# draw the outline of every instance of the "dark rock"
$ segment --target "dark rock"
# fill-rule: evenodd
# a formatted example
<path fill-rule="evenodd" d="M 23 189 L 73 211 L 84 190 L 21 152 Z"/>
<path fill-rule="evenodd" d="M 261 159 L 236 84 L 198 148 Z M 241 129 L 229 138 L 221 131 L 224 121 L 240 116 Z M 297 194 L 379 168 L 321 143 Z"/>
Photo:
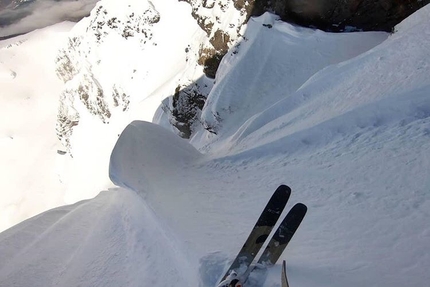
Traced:
<path fill-rule="evenodd" d="M 272 11 L 281 17 L 282 20 L 308 27 L 315 27 L 325 31 L 339 32 L 344 31 L 358 30 L 369 31 L 385 31 L 389 32 L 393 30 L 394 26 L 417 10 L 430 3 L 430 0 L 273 0 L 275 1 L 262 0 L 260 4 L 254 5 L 257 9 L 252 10 L 252 16 L 260 15 L 266 11 Z"/>
<path fill-rule="evenodd" d="M 175 94 L 164 103 L 163 111 L 168 114 L 170 123 L 178 130 L 178 134 L 183 138 L 189 139 L 193 132 L 193 126 L 197 121 L 206 99 L 206 95 L 201 90 L 200 86 L 196 83 L 195 84 L 185 87 L 178 86 L 175 91 Z"/>
<path fill-rule="evenodd" d="M 333 32 L 368 31 L 384 31 L 391 32 L 397 24 L 417 10 L 430 3 L 430 0 L 234 0 L 233 7 L 245 16 L 245 21 L 240 26 L 246 23 L 251 16 L 259 16 L 268 11 L 273 12 L 280 16 L 281 20 L 307 27 L 316 28 L 326 31 Z M 189 3 L 192 7 L 192 15 L 200 26 L 210 38 L 212 34 L 210 41 L 211 47 L 205 47 L 200 50 L 200 57 L 199 64 L 204 66 L 205 75 L 214 79 L 220 61 L 227 51 L 231 42 L 232 35 L 228 35 L 226 31 L 222 31 L 213 24 L 219 22 L 219 16 L 210 17 L 198 14 L 202 6 L 206 10 L 218 5 L 223 9 L 227 9 L 221 2 L 205 0 L 181 0 Z M 238 32 L 241 27 L 236 27 Z"/>

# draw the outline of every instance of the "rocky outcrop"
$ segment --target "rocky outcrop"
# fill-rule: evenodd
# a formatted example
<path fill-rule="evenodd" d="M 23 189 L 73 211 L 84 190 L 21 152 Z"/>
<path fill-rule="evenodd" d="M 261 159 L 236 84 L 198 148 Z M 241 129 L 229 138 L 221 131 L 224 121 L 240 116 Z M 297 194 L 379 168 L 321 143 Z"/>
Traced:
<path fill-rule="evenodd" d="M 110 123 L 116 112 L 127 111 L 135 98 L 137 102 L 158 88 L 154 82 L 158 77 L 155 73 L 165 73 L 150 65 L 152 53 L 146 53 L 160 48 L 154 38 L 154 26 L 161 22 L 160 15 L 151 3 L 146 1 L 124 0 L 120 4 L 113 0 L 98 2 L 89 17 L 79 22 L 71 33 L 67 45 L 61 50 L 57 59 L 57 74 L 67 84 L 61 98 L 57 127 L 59 137 L 70 153 L 70 137 L 82 118 L 83 109 L 103 123 Z M 247 22 L 251 16 L 258 16 L 267 11 L 274 12 L 283 20 L 332 31 L 359 30 L 382 30 L 391 31 L 393 25 L 430 1 L 369 0 L 203 0 L 184 0 L 191 5 L 191 13 L 201 30 L 189 43 L 185 49 L 187 72 L 181 73 L 181 79 L 173 78 L 163 79 L 170 84 L 162 105 L 165 117 L 181 137 L 190 138 L 199 123 L 199 115 L 214 82 L 220 62 L 229 50 L 243 40 Z M 202 67 L 206 77 L 196 82 Z M 124 54 L 135 56 L 122 58 Z M 111 2 L 112 7 L 106 7 Z"/>
<path fill-rule="evenodd" d="M 182 138 L 189 139 L 193 134 L 201 125 L 199 120 L 201 115 L 201 113 L 207 97 L 212 87 L 212 82 L 204 76 L 195 82 L 188 85 L 181 85 L 177 86 L 174 95 L 165 99 L 162 103 L 161 108 L 170 125 L 174 127 L 177 134 Z"/>
<path fill-rule="evenodd" d="M 134 50 L 144 50 L 147 45 L 154 45 L 151 41 L 153 36 L 152 27 L 160 20 L 160 16 L 150 3 L 132 6 L 124 4 L 124 11 L 116 11 L 104 6 L 103 1 L 98 3 L 92 12 L 90 17 L 77 24 L 71 33 L 67 45 L 60 51 L 56 60 L 58 77 L 66 83 L 64 91 L 60 96 L 60 104 L 57 125 L 57 135 L 67 151 L 71 154 L 70 138 L 73 134 L 73 130 L 79 123 L 81 117 L 80 113 L 85 112 L 90 114 L 104 123 L 109 123 L 114 111 L 126 111 L 130 104 L 130 95 L 126 92 L 127 88 L 122 81 L 116 82 L 111 79 L 116 77 L 120 78 L 124 73 L 128 80 L 133 78 L 134 71 L 121 61 L 121 54 L 113 55 L 109 49 L 113 42 L 121 53 L 123 47 L 138 47 Z M 114 65 L 108 63 L 114 59 L 118 62 Z"/>
<path fill-rule="evenodd" d="M 228 49 L 234 45 L 235 40 L 241 38 L 243 27 L 251 16 L 259 16 L 268 11 L 277 14 L 282 20 L 308 27 L 312 27 L 331 32 L 354 31 L 392 31 L 394 26 L 414 12 L 429 3 L 430 0 L 301 0 L 198 0 L 184 0 L 192 5 L 192 15 L 209 37 L 209 41 L 201 47 L 199 64 L 205 65 L 205 72 L 208 77 L 214 78 L 220 61 Z M 224 15 L 235 15 L 234 19 Z"/>
<path fill-rule="evenodd" d="M 247 2 L 243 2 L 243 5 L 238 5 L 239 1 L 231 0 L 184 0 L 192 6 L 192 15 L 200 27 L 207 35 L 207 40 L 201 44 L 198 63 L 203 66 L 205 74 L 210 78 L 214 78 L 220 62 L 223 57 L 227 52 L 240 38 L 244 31 L 244 25 L 248 19 L 251 6 Z"/>
<path fill-rule="evenodd" d="M 314 27 L 327 31 L 339 31 L 376 30 L 391 31 L 395 25 L 412 13 L 430 1 L 426 0 L 421 1 L 415 0 L 404 1 L 396 0 L 184 0 L 192 6 L 191 14 L 201 29 L 205 32 L 207 39 L 201 43 L 198 53 L 198 64 L 204 67 L 204 72 L 207 77 L 214 79 L 221 61 L 229 49 L 233 47 L 241 40 L 245 40 L 243 36 L 248 20 L 253 16 L 259 16 L 268 11 L 275 13 L 283 20 L 310 27 Z M 199 124 L 198 114 L 200 114 L 207 94 L 200 92 L 198 86 L 192 85 L 178 87 L 174 96 L 163 102 L 162 108 L 171 124 L 178 132 L 180 136 L 188 138 L 192 135 L 194 127 Z M 214 128 L 205 123 L 205 128 L 214 133 Z M 268 24 L 268 29 L 272 25 Z"/>
<path fill-rule="evenodd" d="M 394 26 L 414 12 L 429 3 L 430 0 L 292 0 L 288 1 L 282 0 L 269 1 L 263 0 L 267 2 L 263 5 L 274 11 L 283 20 L 310 27 L 316 27 L 322 30 L 329 31 L 349 31 L 353 30 L 376 31 L 385 31 L 389 32 L 393 30 Z M 253 13 L 260 13 L 260 10 Z"/>

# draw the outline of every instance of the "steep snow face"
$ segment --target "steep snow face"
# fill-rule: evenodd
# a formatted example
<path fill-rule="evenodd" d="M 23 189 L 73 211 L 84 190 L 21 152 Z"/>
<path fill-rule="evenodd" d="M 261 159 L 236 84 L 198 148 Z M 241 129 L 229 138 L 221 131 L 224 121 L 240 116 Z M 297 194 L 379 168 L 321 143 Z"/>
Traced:
<path fill-rule="evenodd" d="M 236 116 L 226 113 L 216 138 L 193 138 L 194 143 L 208 147 L 211 152 L 195 160 L 187 156 L 187 166 L 167 162 L 153 147 L 160 146 L 163 151 L 167 150 L 157 137 L 163 134 L 162 128 L 152 127 L 150 134 L 148 124 L 142 124 L 140 137 L 127 129 L 120 141 L 133 143 L 137 147 L 142 146 L 141 155 L 137 156 L 137 148 L 131 148 L 134 157 L 127 155 L 128 145 L 119 144 L 113 153 L 111 164 L 115 166 L 115 181 L 142 194 L 155 211 L 188 246 L 195 256 L 190 256 L 189 265 L 202 286 L 214 286 L 243 242 L 262 207 L 277 183 L 286 182 L 293 187 L 292 201 L 304 201 L 309 207 L 309 213 L 284 255 L 289 262 L 290 284 L 294 286 L 421 286 L 429 280 L 430 257 L 423 251 L 429 248 L 429 181 L 427 171 L 430 167 L 430 148 L 429 133 L 430 115 L 429 42 L 426 36 L 430 23 L 427 19 L 418 20 L 429 11 L 425 9 L 398 27 L 399 32 L 369 51 L 345 61 L 327 66 L 299 84 L 298 88 L 260 112 L 249 107 L 238 111 L 251 117 L 242 125 L 233 123 L 229 118 Z M 240 62 L 224 61 L 220 67 L 221 75 L 218 85 L 233 75 L 235 80 L 225 84 L 218 102 L 232 102 L 237 95 L 232 93 L 255 72 L 252 68 L 240 66 Z M 278 286 L 280 270 L 278 266 L 269 270 L 262 286 Z M 294 35 L 298 38 L 317 37 L 315 31 L 301 29 Z M 149 153 L 161 158 L 159 167 L 156 160 L 149 160 L 149 166 L 133 159 L 148 157 Z M 264 98 L 256 96 L 250 99 L 252 104 L 264 106 Z M 265 82 L 275 87 L 280 81 L 278 77 L 268 77 Z M 253 50 L 249 48 L 237 51 L 244 59 Z M 258 55 L 266 55 L 267 46 L 260 45 Z M 280 91 L 274 88 L 266 93 L 275 98 Z M 281 48 L 277 53 L 271 50 L 273 57 L 285 57 Z M 282 75 L 289 66 L 275 66 Z M 167 173 L 151 172 L 154 165 Z M 259 74 L 270 73 L 274 63 L 264 70 Z M 332 48 L 337 48 L 337 42 L 333 41 Z"/>
<path fill-rule="evenodd" d="M 264 82 L 272 86 L 267 92 L 275 102 L 267 106 L 262 97 L 249 97 L 250 105 L 235 111 L 250 120 L 245 121 L 224 109 L 216 110 L 223 115 L 217 136 L 193 138 L 193 143 L 208 149 L 209 153 L 185 167 L 169 164 L 165 174 L 152 173 L 147 165 L 141 165 L 142 174 L 151 174 L 146 178 L 140 175 L 122 182 L 132 182 L 131 188 L 141 193 L 162 219 L 183 239 L 192 243 L 198 262 L 191 257 L 189 266 L 198 266 L 195 271 L 201 286 L 214 286 L 228 264 L 242 244 L 264 203 L 263 194 L 268 195 L 276 183 L 287 182 L 294 188 L 292 200 L 305 202 L 309 207 L 309 213 L 287 252 L 290 265 L 290 284 L 297 286 L 422 286 L 429 278 L 430 257 L 423 251 L 429 248 L 429 181 L 427 171 L 430 167 L 430 145 L 429 136 L 430 112 L 429 44 L 427 35 L 430 22 L 422 17 L 429 10 L 422 10 L 397 28 L 399 32 L 387 38 L 386 34 L 361 34 L 363 38 L 358 43 L 386 40 L 362 55 L 347 57 L 338 52 L 347 61 L 335 60 L 333 64 L 324 66 L 314 74 L 310 73 L 288 94 L 281 93 L 289 87 L 276 88 L 281 81 L 276 77 L 267 77 Z M 287 74 L 290 66 L 258 63 L 256 68 L 226 59 L 220 68 L 220 77 L 210 96 L 222 85 L 223 89 L 214 105 L 232 102 L 243 94 L 238 87 L 247 87 L 244 83 L 262 66 L 259 76 L 276 69 L 280 75 Z M 267 45 L 252 46 L 242 50 L 242 44 L 235 54 L 239 59 L 254 55 L 266 55 Z M 126 156 L 123 163 L 120 159 L 127 148 L 114 150 L 115 166 L 120 161 L 124 170 L 130 166 L 137 175 L 138 164 Z M 279 268 L 273 268 L 268 273 L 263 286 L 279 286 Z M 294 35 L 298 38 L 311 38 L 320 36 L 314 31 L 301 29 Z M 141 138 L 145 143 L 135 142 L 136 146 L 154 147 L 154 137 L 142 134 Z M 283 49 L 271 50 L 271 56 L 281 61 L 285 54 Z M 130 140 L 138 137 L 128 132 L 122 135 Z M 320 41 L 318 47 L 329 48 L 330 44 Z M 332 41 L 331 49 L 338 48 L 338 41 Z M 308 52 L 299 57 L 305 64 Z M 144 149 L 142 155 L 155 153 Z M 162 133 L 153 131 L 152 135 Z"/>
<path fill-rule="evenodd" d="M 383 120 L 391 118 L 390 113 L 401 113 L 401 109 L 407 111 L 408 104 L 398 105 L 405 99 L 413 99 L 412 95 L 419 95 L 426 92 L 430 83 L 430 66 L 428 61 L 430 54 L 428 47 L 430 46 L 428 27 L 428 21 L 422 18 L 423 13 L 430 10 L 430 6 L 417 13 L 413 20 L 409 20 L 398 26 L 398 32 L 392 35 L 380 45 L 360 56 L 339 64 L 330 66 L 322 70 L 310 78 L 295 93 L 287 94 L 280 92 L 281 98 L 271 106 L 253 116 L 249 116 L 247 122 L 229 139 L 235 153 L 248 147 L 273 141 L 292 136 L 297 140 L 296 133 L 303 132 L 309 134 L 306 130 L 319 126 L 324 127 L 326 123 L 334 118 L 355 118 L 354 122 L 340 121 L 341 125 L 334 130 L 324 132 L 340 136 L 348 129 L 352 130 L 356 128 L 362 129 L 373 120 L 373 125 L 389 124 Z M 427 112 L 425 105 L 421 108 L 409 110 L 411 118 L 405 122 L 422 117 L 427 117 Z M 374 111 L 370 104 L 379 106 Z M 313 139 L 303 140 L 311 144 Z M 312 135 L 320 133 L 313 130 Z M 358 135 L 362 133 L 357 131 Z"/>
<path fill-rule="evenodd" d="M 333 34 L 293 26 L 289 24 L 277 21 L 277 16 L 267 13 L 260 17 L 251 19 L 243 40 L 225 56 L 216 78 L 217 82 L 209 95 L 202 112 L 201 120 L 208 131 L 215 135 L 220 133 L 224 135 L 235 132 L 247 119 L 269 107 L 284 98 L 288 97 L 299 88 L 314 74 L 327 66 L 347 60 L 360 54 L 380 43 L 387 38 L 387 33 L 365 33 Z"/>

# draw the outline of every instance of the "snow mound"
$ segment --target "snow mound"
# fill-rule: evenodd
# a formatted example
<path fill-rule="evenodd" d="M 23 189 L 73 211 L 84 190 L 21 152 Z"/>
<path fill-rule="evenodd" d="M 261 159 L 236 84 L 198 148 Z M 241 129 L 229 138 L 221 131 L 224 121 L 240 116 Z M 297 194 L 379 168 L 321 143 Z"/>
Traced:
<path fill-rule="evenodd" d="M 128 190 L 116 189 L 102 192 L 92 200 L 82 201 L 72 205 L 61 207 L 45 212 L 22 223 L 0 234 L 0 286 L 124 286 L 142 286 L 142 282 L 156 282 L 163 278 L 166 286 L 192 286 L 187 265 L 177 241 L 157 221 L 153 212 L 136 193 Z"/>
<path fill-rule="evenodd" d="M 167 178 L 198 159 L 201 155 L 193 146 L 170 131 L 160 126 L 148 122 L 138 121 L 134 121 L 126 127 L 117 142 L 112 152 L 110 163 L 109 172 L 111 180 L 116 184 L 123 187 L 127 187 L 136 191 L 142 191 L 143 186 L 147 188 L 152 182 L 150 179 L 161 175 Z"/>

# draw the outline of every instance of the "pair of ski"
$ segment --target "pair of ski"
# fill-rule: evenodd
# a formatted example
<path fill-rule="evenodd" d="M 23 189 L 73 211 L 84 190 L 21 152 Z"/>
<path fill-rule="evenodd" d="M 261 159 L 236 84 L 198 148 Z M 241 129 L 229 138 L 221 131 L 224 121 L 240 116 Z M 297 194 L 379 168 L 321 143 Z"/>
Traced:
<path fill-rule="evenodd" d="M 281 185 L 276 190 L 265 207 L 251 232 L 237 256 L 217 286 L 219 287 L 240 286 L 245 282 L 253 269 L 251 265 L 262 247 L 267 240 L 268 243 L 258 260 L 256 266 L 270 266 L 276 264 L 304 217 L 307 211 L 307 207 L 301 203 L 297 203 L 288 213 L 282 221 L 272 237 L 268 240 L 269 235 L 276 224 L 287 203 L 291 193 L 291 189 L 285 185 Z M 287 277 L 285 273 L 285 283 Z"/>

